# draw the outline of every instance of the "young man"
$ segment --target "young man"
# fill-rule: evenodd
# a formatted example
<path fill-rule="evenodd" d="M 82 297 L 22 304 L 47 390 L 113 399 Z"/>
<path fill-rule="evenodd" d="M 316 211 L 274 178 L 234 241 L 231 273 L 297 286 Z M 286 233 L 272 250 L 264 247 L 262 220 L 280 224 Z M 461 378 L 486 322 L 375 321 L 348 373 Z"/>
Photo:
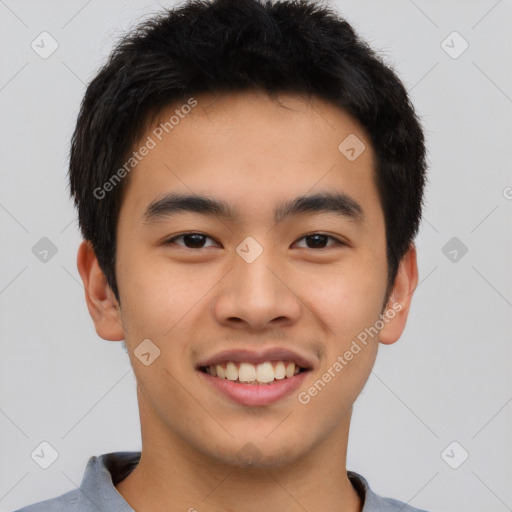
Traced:
<path fill-rule="evenodd" d="M 87 90 L 72 141 L 70 183 L 84 240 L 78 251 L 77 265 L 85 287 L 87 305 L 100 338 L 125 342 L 136 378 L 143 451 L 108 453 L 89 459 L 81 488 L 21 510 L 26 511 L 130 511 L 145 512 L 210 511 L 413 511 L 419 509 L 373 493 L 364 477 L 345 468 L 351 409 L 369 376 L 380 344 L 396 343 L 404 329 L 418 277 L 414 240 L 421 216 L 426 164 L 423 132 L 401 82 L 332 10 L 309 2 L 259 2 L 255 0 L 195 0 L 145 22 L 123 39 Z"/>

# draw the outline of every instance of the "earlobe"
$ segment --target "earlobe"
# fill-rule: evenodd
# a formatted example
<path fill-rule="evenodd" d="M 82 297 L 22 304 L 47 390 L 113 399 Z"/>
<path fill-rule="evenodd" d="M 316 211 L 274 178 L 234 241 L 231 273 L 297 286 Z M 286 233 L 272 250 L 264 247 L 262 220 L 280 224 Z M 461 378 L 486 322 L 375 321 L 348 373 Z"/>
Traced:
<path fill-rule="evenodd" d="M 83 281 L 86 303 L 91 317 L 95 325 L 95 329 L 98 335 L 105 340 L 114 341 L 119 341 L 124 339 L 124 331 L 122 325 L 119 306 L 114 294 L 108 284 L 105 275 L 99 265 L 93 248 L 91 242 L 87 240 L 83 240 L 79 247 L 77 255 L 77 268 Z"/>
<path fill-rule="evenodd" d="M 401 261 L 390 298 L 382 317 L 384 325 L 379 334 L 379 341 L 384 344 L 391 344 L 398 341 L 405 327 L 410 308 L 412 297 L 417 285 L 418 279 L 418 271 L 415 245 L 412 243 L 408 251 L 404 256 Z"/>

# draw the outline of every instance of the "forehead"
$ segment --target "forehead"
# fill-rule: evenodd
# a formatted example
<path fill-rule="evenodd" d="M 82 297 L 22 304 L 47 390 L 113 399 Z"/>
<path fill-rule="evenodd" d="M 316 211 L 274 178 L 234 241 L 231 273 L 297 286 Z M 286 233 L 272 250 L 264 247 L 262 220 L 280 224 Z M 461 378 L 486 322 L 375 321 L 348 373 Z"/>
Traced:
<path fill-rule="evenodd" d="M 369 137 L 360 124 L 341 109 L 328 102 L 314 97 L 305 100 L 298 96 L 282 94 L 274 99 L 263 93 L 248 92 L 222 95 L 205 94 L 194 97 L 195 107 L 188 108 L 176 103 L 163 109 L 155 116 L 135 149 L 147 144 L 153 146 L 131 172 L 123 204 L 128 202 L 131 210 L 136 210 L 141 219 L 158 197 L 174 192 L 184 195 L 213 196 L 231 204 L 231 212 L 241 216 L 244 210 L 255 216 L 255 206 L 270 203 L 283 205 L 286 200 L 325 191 L 339 192 L 361 204 L 378 201 L 374 177 L 374 157 Z M 269 214 L 275 218 L 277 210 L 274 206 Z"/>

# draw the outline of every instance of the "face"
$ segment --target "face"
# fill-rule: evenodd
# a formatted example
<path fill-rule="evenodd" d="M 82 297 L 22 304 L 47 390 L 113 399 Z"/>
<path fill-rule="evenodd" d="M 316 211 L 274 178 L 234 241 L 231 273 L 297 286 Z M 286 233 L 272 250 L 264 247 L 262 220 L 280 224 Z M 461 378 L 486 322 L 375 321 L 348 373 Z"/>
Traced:
<path fill-rule="evenodd" d="M 131 172 L 118 218 L 116 271 L 121 307 L 115 303 L 110 315 L 95 314 L 96 332 L 106 339 L 125 339 L 137 381 L 144 443 L 152 438 L 178 440 L 191 451 L 224 463 L 243 465 L 250 459 L 261 467 L 289 463 L 304 455 L 326 439 L 337 439 L 348 427 L 352 405 L 365 384 L 375 360 L 378 344 L 395 342 L 404 328 L 415 265 L 414 252 L 398 276 L 395 294 L 404 299 L 382 323 L 387 270 L 384 216 L 375 183 L 375 161 L 369 137 L 356 121 L 332 105 L 316 98 L 306 102 L 296 96 L 280 95 L 281 106 L 261 92 L 223 96 L 198 95 L 197 104 L 168 132 L 155 131 L 180 105 L 162 111 L 137 148 L 152 138 L 155 144 Z M 267 379 L 269 361 L 274 371 L 274 381 L 267 384 L 233 382 L 221 377 L 217 366 L 207 375 L 203 366 L 221 359 L 224 372 L 238 370 L 240 380 Z M 282 378 L 280 360 L 293 375 L 293 359 L 301 369 L 299 374 Z M 203 196 L 213 202 L 175 201 L 180 196 Z M 174 201 L 164 199 L 173 193 Z"/>

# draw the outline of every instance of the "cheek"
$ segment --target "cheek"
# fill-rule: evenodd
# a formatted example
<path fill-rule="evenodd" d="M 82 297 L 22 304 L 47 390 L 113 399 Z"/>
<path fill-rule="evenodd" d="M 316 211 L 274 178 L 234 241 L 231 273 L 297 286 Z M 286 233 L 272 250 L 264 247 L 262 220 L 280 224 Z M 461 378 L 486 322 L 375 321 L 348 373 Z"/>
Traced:
<path fill-rule="evenodd" d="M 364 259 L 357 257 L 341 262 L 339 266 L 329 266 L 308 272 L 308 279 L 304 281 L 298 294 L 319 320 L 327 326 L 329 335 L 334 337 L 340 342 L 358 334 L 358 332 L 378 319 L 385 289 L 385 273 L 379 268 L 369 265 L 364 265 Z"/>
<path fill-rule="evenodd" d="M 151 339 L 161 350 L 160 364 L 165 362 L 166 367 L 176 366 L 176 361 L 185 358 L 197 340 L 193 334 L 207 322 L 205 310 L 212 298 L 212 293 L 216 284 L 223 274 L 206 265 L 180 265 L 170 262 L 168 258 L 136 258 L 132 256 L 125 266 L 131 270 L 123 276 L 123 296 L 121 296 L 123 325 L 126 332 L 126 343 L 133 351 L 143 339 Z M 143 265 L 137 262 L 144 261 Z"/>
<path fill-rule="evenodd" d="M 130 338 L 134 340 L 140 337 L 163 340 L 169 332 L 196 304 L 204 292 L 196 286 L 190 276 L 171 265 L 160 260 L 145 258 L 136 258 L 134 254 L 124 266 L 128 271 L 123 273 L 121 277 L 123 285 L 121 300 L 125 327 Z"/>
<path fill-rule="evenodd" d="M 376 358 L 378 346 L 378 335 L 368 336 L 368 329 L 378 321 L 386 283 L 384 266 L 373 264 L 375 257 L 369 250 L 366 254 L 360 254 L 343 262 L 336 271 L 330 270 L 324 279 L 316 278 L 320 286 L 303 288 L 310 300 L 308 304 L 326 327 L 325 353 L 319 373 L 319 381 L 309 396 L 315 396 L 316 407 L 334 423 L 340 420 L 339 415 L 346 411 L 356 399 L 368 378 Z"/>

